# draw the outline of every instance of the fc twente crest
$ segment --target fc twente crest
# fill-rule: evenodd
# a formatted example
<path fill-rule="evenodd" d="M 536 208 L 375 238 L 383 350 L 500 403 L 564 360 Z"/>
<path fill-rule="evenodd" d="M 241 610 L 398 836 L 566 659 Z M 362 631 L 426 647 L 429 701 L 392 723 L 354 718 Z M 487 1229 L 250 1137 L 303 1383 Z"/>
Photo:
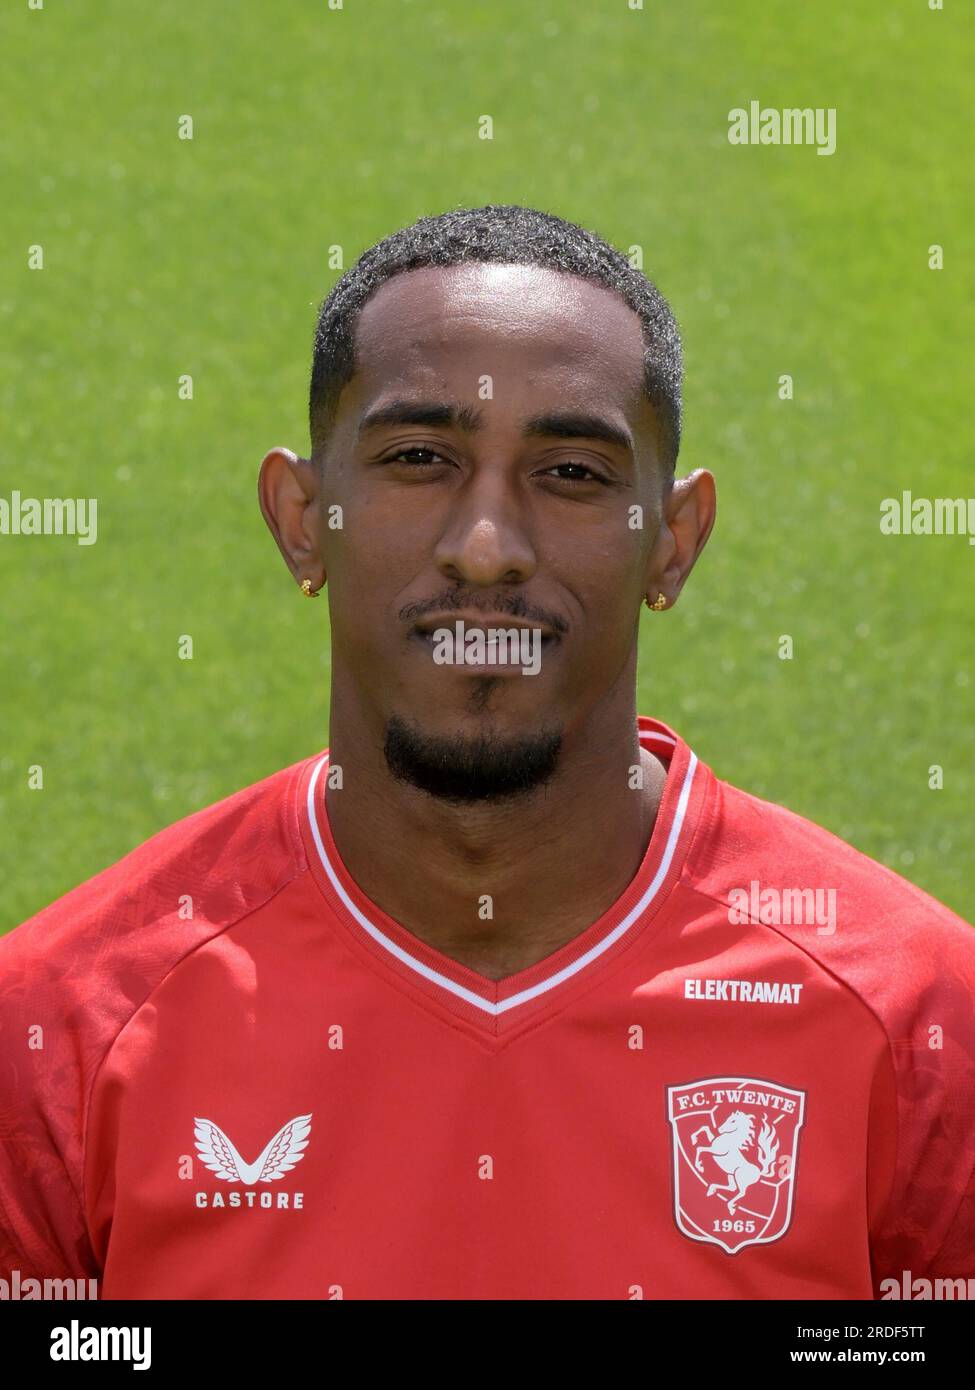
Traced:
<path fill-rule="evenodd" d="M 711 1077 L 668 1088 L 668 1113 L 673 1133 L 673 1182 L 676 1224 L 689 1239 L 717 1244 L 729 1254 L 735 1254 L 748 1245 L 770 1243 L 782 1237 L 790 1225 L 794 1199 L 800 1130 L 803 1124 L 805 1093 L 753 1077 Z"/>

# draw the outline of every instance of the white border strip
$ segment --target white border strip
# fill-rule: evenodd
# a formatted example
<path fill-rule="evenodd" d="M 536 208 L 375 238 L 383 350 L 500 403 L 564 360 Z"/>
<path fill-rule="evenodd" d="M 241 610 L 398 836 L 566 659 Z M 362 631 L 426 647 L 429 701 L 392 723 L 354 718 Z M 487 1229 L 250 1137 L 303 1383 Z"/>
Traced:
<path fill-rule="evenodd" d="M 322 864 L 333 888 L 348 912 L 367 933 L 397 959 L 420 975 L 488 1014 L 496 1016 L 537 997 L 575 975 L 611 947 L 650 906 L 666 877 L 672 861 L 685 816 L 698 759 L 689 749 L 689 761 L 670 832 L 657 873 L 641 899 L 617 926 L 588 951 L 552 976 L 502 1001 L 491 1002 L 413 957 L 387 936 L 358 909 L 341 884 L 327 856 L 315 815 L 315 792 L 320 775 L 328 760 L 328 753 L 318 762 L 310 781 L 307 799 L 307 810 L 314 841 Z"/>

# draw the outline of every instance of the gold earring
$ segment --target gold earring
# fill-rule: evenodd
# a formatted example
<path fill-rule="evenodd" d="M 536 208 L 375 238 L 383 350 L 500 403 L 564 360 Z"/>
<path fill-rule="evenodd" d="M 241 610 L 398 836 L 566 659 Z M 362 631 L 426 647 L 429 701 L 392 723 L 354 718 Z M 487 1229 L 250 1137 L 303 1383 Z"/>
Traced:
<path fill-rule="evenodd" d="M 312 590 L 310 578 L 305 578 L 301 583 L 301 589 L 305 596 L 310 598 L 314 598 L 318 596 L 317 592 Z"/>
<path fill-rule="evenodd" d="M 651 605 L 649 598 L 644 599 L 650 611 L 657 612 L 662 611 L 667 605 L 667 600 L 665 596 L 662 592 L 658 592 L 657 597 Z"/>

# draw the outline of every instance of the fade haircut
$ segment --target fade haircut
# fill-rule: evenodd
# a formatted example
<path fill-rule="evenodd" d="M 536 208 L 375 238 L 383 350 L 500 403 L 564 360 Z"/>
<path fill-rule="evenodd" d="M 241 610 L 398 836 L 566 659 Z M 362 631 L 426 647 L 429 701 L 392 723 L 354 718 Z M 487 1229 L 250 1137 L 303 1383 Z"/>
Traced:
<path fill-rule="evenodd" d="M 517 205 L 487 205 L 481 208 L 454 210 L 422 218 L 373 245 L 340 278 L 320 306 L 315 332 L 309 403 L 310 430 L 313 456 L 323 446 L 335 418 L 339 394 L 355 373 L 355 334 L 360 309 L 378 288 L 394 276 L 414 269 L 481 262 L 538 266 L 579 276 L 616 292 L 639 315 L 643 332 L 644 390 L 662 425 L 665 462 L 672 473 L 680 445 L 682 358 L 679 328 L 668 304 L 651 280 L 598 235 L 555 215 Z"/>

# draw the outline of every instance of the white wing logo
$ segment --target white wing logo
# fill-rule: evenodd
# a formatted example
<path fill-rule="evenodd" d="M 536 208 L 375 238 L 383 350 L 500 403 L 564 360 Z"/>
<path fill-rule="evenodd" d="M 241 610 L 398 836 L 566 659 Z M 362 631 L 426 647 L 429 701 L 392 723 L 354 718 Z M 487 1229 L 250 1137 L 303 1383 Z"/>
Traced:
<path fill-rule="evenodd" d="M 285 1124 L 271 1140 L 253 1163 L 247 1164 L 227 1135 L 212 1121 L 200 1118 L 194 1119 L 196 1147 L 203 1164 L 220 1178 L 232 1183 L 241 1182 L 247 1185 L 278 1180 L 303 1159 L 311 1126 L 311 1114 L 296 1117 Z"/>

